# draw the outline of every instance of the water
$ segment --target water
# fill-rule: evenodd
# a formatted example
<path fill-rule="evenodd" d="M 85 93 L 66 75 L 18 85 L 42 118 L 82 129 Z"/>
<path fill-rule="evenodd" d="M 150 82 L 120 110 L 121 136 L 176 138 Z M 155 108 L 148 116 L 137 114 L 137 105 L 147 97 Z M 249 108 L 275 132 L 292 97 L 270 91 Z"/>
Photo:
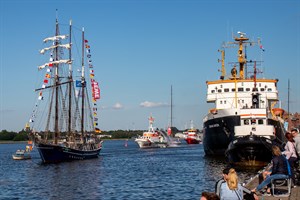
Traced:
<path fill-rule="evenodd" d="M 203 191 L 214 191 L 214 184 L 221 176 L 222 169 L 226 166 L 226 161 L 219 158 L 205 158 L 202 144 L 196 145 L 188 145 L 184 144 L 180 147 L 156 149 L 139 149 L 137 144 L 133 141 L 129 139 L 127 148 L 124 140 L 109 140 L 104 142 L 103 148 L 101 152 L 101 156 L 97 159 L 68 162 L 57 164 L 42 164 L 38 153 L 35 149 L 32 153 L 32 159 L 17 161 L 12 159 L 11 155 L 18 149 L 24 149 L 25 144 L 0 144 L 0 199 L 97 199 L 104 200 L 121 199 L 132 200 L 175 199 L 185 200 L 198 199 Z M 237 171 L 242 181 L 254 175 L 255 171 Z"/>

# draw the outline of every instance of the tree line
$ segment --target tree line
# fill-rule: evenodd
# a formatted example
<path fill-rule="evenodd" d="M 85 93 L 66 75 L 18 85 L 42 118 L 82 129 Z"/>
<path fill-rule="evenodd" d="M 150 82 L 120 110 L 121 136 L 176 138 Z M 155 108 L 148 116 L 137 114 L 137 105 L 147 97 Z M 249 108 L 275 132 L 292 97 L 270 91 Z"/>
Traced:
<path fill-rule="evenodd" d="M 139 135 L 142 135 L 143 131 L 144 130 L 115 130 L 111 131 L 103 131 L 98 135 L 103 135 L 108 136 L 102 138 L 109 139 L 128 139 L 136 137 Z M 0 133 L 0 141 L 25 141 L 29 140 L 28 134 L 29 133 L 23 130 L 19 132 L 8 131 L 6 130 L 2 130 Z M 111 136 L 111 137 L 107 137 L 109 136 Z"/>

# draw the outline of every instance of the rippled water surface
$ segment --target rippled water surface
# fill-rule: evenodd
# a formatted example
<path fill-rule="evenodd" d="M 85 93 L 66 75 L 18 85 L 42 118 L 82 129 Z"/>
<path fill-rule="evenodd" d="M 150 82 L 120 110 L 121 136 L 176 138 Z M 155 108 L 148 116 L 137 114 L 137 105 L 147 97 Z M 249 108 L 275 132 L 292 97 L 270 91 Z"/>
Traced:
<path fill-rule="evenodd" d="M 32 159 L 28 160 L 16 161 L 12 159 L 12 154 L 18 149 L 24 149 L 26 144 L 0 144 L 0 199 L 99 199 L 104 200 L 117 199 L 136 200 L 141 199 L 146 200 L 155 199 L 182 200 L 199 199 L 200 195 L 202 191 L 214 191 L 214 184 L 220 177 L 222 169 L 226 166 L 225 160 L 218 158 L 205 158 L 202 144 L 196 145 L 187 145 L 183 143 L 180 147 L 156 149 L 139 149 L 137 144 L 133 140 L 128 141 L 128 146 L 125 148 L 125 141 L 121 140 L 114 140 L 112 141 L 105 141 L 99 158 L 90 160 L 68 162 L 57 164 L 42 164 L 38 153 L 35 149 L 32 153 Z M 240 177 L 243 181 L 253 175 L 254 171 L 250 172 L 238 171 Z"/>

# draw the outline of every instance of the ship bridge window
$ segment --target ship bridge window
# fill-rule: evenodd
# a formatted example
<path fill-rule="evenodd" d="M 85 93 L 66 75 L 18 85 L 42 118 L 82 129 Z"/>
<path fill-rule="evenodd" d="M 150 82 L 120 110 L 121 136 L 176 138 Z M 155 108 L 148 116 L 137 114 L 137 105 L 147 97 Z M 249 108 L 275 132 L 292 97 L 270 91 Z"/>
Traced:
<path fill-rule="evenodd" d="M 253 91 L 258 91 L 258 88 L 253 88 L 252 92 Z"/>
<path fill-rule="evenodd" d="M 244 125 L 249 125 L 249 119 L 245 119 L 244 121 Z"/>
<path fill-rule="evenodd" d="M 259 122 L 257 123 L 261 125 L 264 124 L 263 119 L 259 119 L 258 121 Z"/>
<path fill-rule="evenodd" d="M 255 125 L 256 123 L 256 119 L 251 119 L 251 125 Z"/>
<path fill-rule="evenodd" d="M 232 88 L 232 92 L 235 92 L 235 88 Z"/>
<path fill-rule="evenodd" d="M 246 91 L 250 91 L 250 88 L 246 88 Z"/>
<path fill-rule="evenodd" d="M 244 90 L 244 88 L 238 88 L 239 93 L 240 92 L 243 92 Z"/>
<path fill-rule="evenodd" d="M 211 93 L 215 93 L 215 90 L 211 90 Z"/>
<path fill-rule="evenodd" d="M 220 89 L 218 89 L 218 92 L 221 93 L 223 91 Z"/>
<path fill-rule="evenodd" d="M 260 91 L 265 91 L 265 88 L 260 88 Z"/>
<path fill-rule="evenodd" d="M 224 91 L 225 92 L 229 92 L 229 88 L 225 88 Z"/>
<path fill-rule="evenodd" d="M 267 92 L 268 90 L 268 92 L 272 91 L 272 88 L 268 88 Z"/>

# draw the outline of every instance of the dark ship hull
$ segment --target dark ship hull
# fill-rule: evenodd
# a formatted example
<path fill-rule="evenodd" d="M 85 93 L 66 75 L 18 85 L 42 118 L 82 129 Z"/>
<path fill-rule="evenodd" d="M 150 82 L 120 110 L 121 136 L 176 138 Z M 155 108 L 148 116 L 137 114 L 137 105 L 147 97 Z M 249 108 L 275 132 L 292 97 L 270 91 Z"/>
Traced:
<path fill-rule="evenodd" d="M 55 163 L 67 161 L 78 160 L 82 160 L 96 158 L 98 157 L 101 150 L 101 146 L 92 150 L 80 150 L 52 144 L 48 144 L 38 143 L 36 146 L 38 150 L 43 163 Z"/>
<path fill-rule="evenodd" d="M 268 139 L 267 137 L 247 134 L 243 137 L 235 137 L 234 126 L 240 126 L 240 115 L 235 116 L 231 116 L 216 118 L 208 120 L 204 123 L 203 143 L 205 154 L 209 156 L 226 156 L 227 160 L 232 164 L 253 165 L 262 165 L 269 162 L 272 158 L 272 154 L 271 149 L 272 145 L 276 145 L 282 148 L 285 142 L 284 132 L 282 128 L 283 126 L 278 120 L 268 119 L 268 124 L 274 126 L 275 134 L 272 139 Z"/>
<path fill-rule="evenodd" d="M 225 154 L 228 160 L 231 164 L 239 165 L 254 166 L 263 166 L 270 162 L 271 158 L 272 160 L 272 155 L 271 148 L 274 143 L 274 142 L 264 137 L 260 137 L 253 135 L 246 135 L 248 136 L 241 137 L 234 140 L 230 143 L 227 150 Z"/>
<path fill-rule="evenodd" d="M 232 164 L 238 165 L 255 166 L 263 166 L 270 162 L 272 158 L 272 145 L 278 145 L 282 150 L 285 143 L 284 133 L 282 130 L 280 122 L 273 120 L 269 119 L 269 123 L 273 125 L 275 129 L 275 137 L 272 139 L 266 137 L 254 135 L 247 135 L 243 137 L 237 137 L 229 144 L 228 148 L 225 153 L 227 160 Z"/>
<path fill-rule="evenodd" d="M 234 136 L 234 126 L 239 125 L 240 121 L 240 117 L 238 116 L 227 116 L 225 117 L 216 118 L 208 120 L 204 123 L 203 144 L 204 150 L 206 155 L 211 156 L 224 156 L 229 144 L 233 140 Z"/>

